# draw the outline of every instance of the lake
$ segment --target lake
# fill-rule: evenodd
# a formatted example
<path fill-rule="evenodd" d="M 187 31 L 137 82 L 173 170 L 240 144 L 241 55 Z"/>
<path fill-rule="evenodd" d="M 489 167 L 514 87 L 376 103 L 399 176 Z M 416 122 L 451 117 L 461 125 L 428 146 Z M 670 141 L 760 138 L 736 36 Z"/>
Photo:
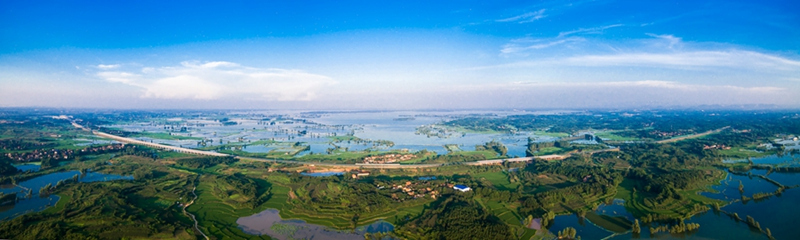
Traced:
<path fill-rule="evenodd" d="M 389 232 L 394 230 L 394 225 L 384 221 L 379 221 L 365 226 L 357 227 L 355 231 L 340 231 L 319 225 L 307 223 L 301 220 L 282 220 L 277 209 L 268 209 L 259 213 L 250 216 L 242 217 L 237 220 L 240 229 L 249 234 L 256 235 L 267 235 L 273 238 L 280 239 L 308 239 L 331 240 L 345 239 L 360 240 L 364 240 L 364 233 L 368 233 Z"/>

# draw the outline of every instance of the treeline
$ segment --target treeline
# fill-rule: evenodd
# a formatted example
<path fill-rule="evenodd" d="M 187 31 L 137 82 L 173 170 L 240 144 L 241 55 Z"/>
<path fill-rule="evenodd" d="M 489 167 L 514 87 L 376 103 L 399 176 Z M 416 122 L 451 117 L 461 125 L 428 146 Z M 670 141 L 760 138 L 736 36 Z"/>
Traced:
<path fill-rule="evenodd" d="M 16 202 L 17 198 L 17 194 L 16 192 L 14 193 L 7 194 L 0 192 L 0 206 L 6 205 L 13 204 Z"/>
<path fill-rule="evenodd" d="M 652 167 L 668 171 L 672 169 L 682 169 L 700 166 L 711 166 L 720 161 L 718 158 L 701 158 L 683 148 L 674 145 L 664 144 L 650 144 L 643 143 L 639 144 L 627 144 L 620 147 L 621 151 L 625 154 L 618 155 L 622 160 L 626 160 L 633 166 L 644 168 L 648 168 Z"/>
<path fill-rule="evenodd" d="M 686 223 L 682 221 L 680 223 L 673 225 L 666 225 L 654 226 L 649 228 L 651 234 L 655 234 L 659 232 L 668 232 L 672 234 L 676 234 L 681 233 L 694 231 L 700 228 L 700 225 L 697 223 Z"/>
<path fill-rule="evenodd" d="M 0 155 L 0 176 L 10 176 L 16 174 L 18 171 L 18 169 L 12 165 L 10 159 L 9 159 L 4 155 Z"/>
<path fill-rule="evenodd" d="M 535 153 L 540 150 L 546 148 L 555 147 L 564 149 L 569 148 L 573 148 L 572 144 L 568 141 L 564 141 L 542 142 L 537 142 L 533 140 L 535 139 L 529 138 L 528 139 L 528 140 L 526 152 L 526 156 L 529 157 L 536 155 Z"/>
<path fill-rule="evenodd" d="M 185 159 L 180 159 L 175 162 L 185 167 L 192 168 L 198 168 L 202 169 L 211 167 L 215 166 L 219 164 L 224 164 L 228 165 L 237 162 L 235 158 L 228 156 L 214 156 L 210 157 L 197 157 Z"/>
<path fill-rule="evenodd" d="M 12 139 L 6 139 L 0 140 L 0 149 L 7 151 L 21 151 L 37 149 L 52 147 L 58 145 L 58 144 L 54 142 L 50 139 L 42 138 L 37 138 L 33 141 L 28 139 L 14 138 Z"/>

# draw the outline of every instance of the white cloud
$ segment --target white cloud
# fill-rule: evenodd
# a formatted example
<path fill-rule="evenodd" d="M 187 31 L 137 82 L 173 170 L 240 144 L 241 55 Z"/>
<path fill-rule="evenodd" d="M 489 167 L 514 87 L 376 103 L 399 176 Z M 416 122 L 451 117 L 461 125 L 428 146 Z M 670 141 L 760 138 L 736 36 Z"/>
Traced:
<path fill-rule="evenodd" d="M 97 68 L 106 70 L 111 69 L 119 68 L 120 66 L 119 64 L 115 64 L 109 65 L 100 64 L 96 66 Z"/>
<path fill-rule="evenodd" d="M 546 9 L 540 9 L 540 10 L 532 12 L 528 12 L 523 14 L 507 18 L 495 20 L 497 22 L 508 22 L 527 23 L 535 21 L 543 18 L 547 16 L 544 13 Z"/>
<path fill-rule="evenodd" d="M 145 67 L 136 73 L 124 71 L 103 71 L 96 73 L 97 76 L 110 82 L 120 83 L 142 88 L 144 92 L 141 97 L 147 98 L 170 99 L 197 99 L 210 100 L 227 98 L 287 101 L 305 101 L 314 99 L 322 88 L 337 83 L 331 78 L 298 70 L 276 69 L 265 69 L 242 66 L 236 63 L 228 62 L 182 62 L 180 66 L 158 67 Z"/>

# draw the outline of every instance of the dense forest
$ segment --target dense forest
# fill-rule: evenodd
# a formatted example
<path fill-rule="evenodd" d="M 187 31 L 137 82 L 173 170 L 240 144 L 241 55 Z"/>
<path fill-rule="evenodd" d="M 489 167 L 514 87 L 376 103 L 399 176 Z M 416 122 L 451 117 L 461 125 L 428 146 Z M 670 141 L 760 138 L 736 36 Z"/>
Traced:
<path fill-rule="evenodd" d="M 410 233 L 432 239 L 516 239 L 509 227 L 498 218 L 477 205 L 473 200 L 458 195 L 454 195 L 433 203 L 430 209 L 426 211 L 414 221 L 408 224 L 402 226 L 401 230 Z"/>

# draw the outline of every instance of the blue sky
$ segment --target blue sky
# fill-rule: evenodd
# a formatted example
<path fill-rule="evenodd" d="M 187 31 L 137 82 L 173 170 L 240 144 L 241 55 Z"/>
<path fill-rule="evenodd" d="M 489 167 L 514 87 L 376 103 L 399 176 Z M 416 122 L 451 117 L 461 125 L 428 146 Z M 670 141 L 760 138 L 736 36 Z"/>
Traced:
<path fill-rule="evenodd" d="M 800 107 L 800 6 L 797 1 L 448 1 L 432 3 L 428 1 L 315 1 L 267 2 L 136 1 L 124 4 L 113 1 L 63 2 L 0 1 L 0 107 L 32 106 L 127 108 L 299 108 L 303 109 L 424 108 L 610 108 L 758 104 Z"/>

